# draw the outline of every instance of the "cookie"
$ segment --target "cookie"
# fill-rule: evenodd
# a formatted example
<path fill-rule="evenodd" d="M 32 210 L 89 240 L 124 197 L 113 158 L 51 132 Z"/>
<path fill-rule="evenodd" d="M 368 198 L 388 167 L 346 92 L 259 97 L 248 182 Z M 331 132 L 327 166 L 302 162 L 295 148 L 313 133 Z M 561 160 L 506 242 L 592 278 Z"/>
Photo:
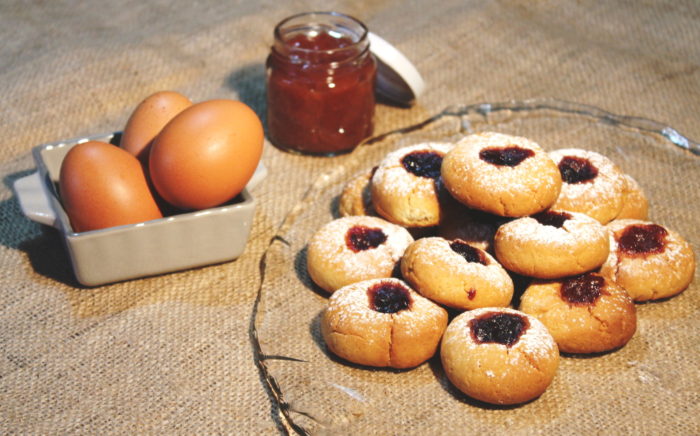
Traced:
<path fill-rule="evenodd" d="M 563 182 L 561 193 L 552 208 L 562 210 L 584 213 L 605 224 L 618 216 L 622 209 L 623 201 L 623 193 L 627 184 L 624 178 L 624 173 L 610 159 L 596 152 L 573 148 L 550 151 L 549 156 L 554 160 L 560 171 Z"/>
<path fill-rule="evenodd" d="M 636 309 L 633 301 L 626 291 L 598 273 L 587 273 L 555 281 L 536 281 L 529 286 L 521 297 L 520 310 L 539 319 L 547 328 L 557 343 L 561 351 L 571 353 L 596 353 L 609 351 L 624 346 L 633 336 L 636 330 Z"/>
<path fill-rule="evenodd" d="M 379 165 L 371 180 L 371 196 L 374 208 L 379 215 L 391 222 L 407 227 L 429 227 L 438 225 L 441 217 L 440 197 L 440 169 L 444 155 L 454 146 L 448 143 L 422 143 L 401 148 L 388 154 Z"/>
<path fill-rule="evenodd" d="M 678 233 L 664 226 L 647 221 L 626 219 L 613 221 L 607 225 L 610 232 L 610 254 L 599 272 L 626 290 L 636 302 L 661 299 L 677 295 L 688 287 L 692 280 L 695 272 L 695 255 L 689 243 Z"/>
<path fill-rule="evenodd" d="M 513 283 L 507 272 L 490 254 L 459 239 L 452 241 L 439 237 L 431 237 L 417 240 L 408 247 L 401 261 L 401 272 L 404 279 L 422 295 L 442 305 L 461 310 L 470 310 L 483 307 L 503 307 L 509 305 L 513 295 Z"/>
<path fill-rule="evenodd" d="M 355 282 L 374 278 L 391 277 L 403 253 L 413 239 L 409 232 L 402 227 L 388 222 L 378 217 L 360 216 L 338 218 L 326 224 L 310 238 L 307 248 L 307 269 L 310 277 L 318 286 L 328 292 L 332 292 L 344 286 Z"/>
<path fill-rule="evenodd" d="M 516 273 L 530 277 L 548 279 L 580 274 L 600 267 L 607 258 L 610 246 L 608 232 L 605 227 L 596 220 L 582 213 L 549 210 L 532 216 L 516 219 L 501 226 L 495 235 L 494 244 L 496 257 L 505 268 Z"/>
<path fill-rule="evenodd" d="M 443 336 L 440 352 L 441 360 L 446 374 L 451 383 L 466 395 L 484 402 L 501 405 L 507 405 L 524 403 L 540 396 L 551 383 L 556 373 L 559 361 L 559 351 L 555 341 L 542 323 L 535 318 L 522 312 L 506 308 L 481 308 L 458 315 L 448 326 Z"/>
<path fill-rule="evenodd" d="M 329 351 L 346 360 L 357 364 L 377 367 L 410 368 L 420 365 L 435 354 L 448 320 L 447 313 L 444 309 L 417 293 L 401 280 L 395 279 L 374 279 L 349 285 L 338 290 L 329 298 L 328 305 L 321 318 L 321 332 Z"/>
<path fill-rule="evenodd" d="M 454 198 L 471 208 L 502 216 L 519 217 L 534 214 L 549 208 L 559 196 L 562 182 L 558 168 L 547 154 L 538 144 L 526 138 L 491 132 L 468 135 L 458 142 L 454 148 L 444 158 L 441 170 L 442 178 L 446 188 Z"/>
<path fill-rule="evenodd" d="M 622 195 L 622 207 L 615 219 L 632 219 L 647 220 L 648 216 L 649 202 L 644 192 L 638 183 L 629 174 L 623 174 L 623 178 L 625 183 Z"/>
<path fill-rule="evenodd" d="M 367 172 L 354 177 L 344 187 L 339 199 L 338 208 L 339 206 L 339 213 L 341 217 L 349 216 L 376 215 L 372 205 L 370 185 L 372 175 L 376 169 L 376 167 Z"/>

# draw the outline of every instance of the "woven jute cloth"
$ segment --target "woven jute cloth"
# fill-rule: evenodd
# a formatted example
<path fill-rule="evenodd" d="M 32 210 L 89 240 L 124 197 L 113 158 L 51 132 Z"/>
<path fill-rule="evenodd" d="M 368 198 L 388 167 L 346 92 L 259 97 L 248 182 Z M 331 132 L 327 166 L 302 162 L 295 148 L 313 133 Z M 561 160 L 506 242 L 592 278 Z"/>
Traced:
<path fill-rule="evenodd" d="M 298 306 L 273 307 L 268 288 L 263 307 L 255 305 L 262 283 L 285 283 L 283 263 L 303 252 L 303 236 L 291 226 L 312 207 L 329 208 L 324 198 L 308 200 L 322 186 L 330 196 L 341 171 L 360 170 L 376 157 L 353 154 L 328 158 L 291 155 L 268 145 L 262 157 L 270 173 L 253 193 L 258 203 L 251 236 L 243 255 L 232 262 L 92 288 L 77 283 L 59 232 L 24 218 L 12 187 L 15 181 L 35 171 L 30 149 L 39 144 L 121 130 L 135 105 L 156 90 L 173 89 L 199 101 L 216 98 L 242 99 L 265 120 L 265 63 L 275 24 L 287 15 L 310 10 L 336 10 L 355 16 L 404 52 L 422 73 L 428 88 L 413 108 L 378 105 L 375 121 L 377 134 L 416 124 L 450 106 L 541 99 L 557 99 L 601 108 L 614 114 L 652 119 L 698 141 L 700 137 L 700 4 L 694 1 L 627 2 L 563 1 L 300 1 L 279 2 L 219 1 L 6 1 L 0 2 L 0 176 L 0 432 L 4 434 L 270 434 L 298 430 L 362 434 L 440 434 L 446 432 L 581 433 L 700 434 L 700 354 L 698 347 L 700 301 L 696 284 L 672 300 L 639 307 L 640 329 L 629 345 L 618 352 L 589 359 L 567 357 L 549 393 L 522 408 L 492 410 L 466 401 L 444 383 L 437 361 L 403 374 L 361 370 L 326 356 L 333 372 L 297 376 L 281 366 L 267 368 L 281 383 L 274 385 L 256 362 L 256 333 L 265 350 L 283 349 L 282 361 L 309 357 L 285 350 L 291 338 L 274 339 L 281 318 L 306 319 L 288 311 Z M 671 190 L 671 195 L 697 199 L 698 159 L 685 152 L 657 153 L 651 144 L 627 167 L 656 181 L 648 186 L 651 198 L 665 199 L 661 182 L 688 184 Z M 388 393 L 406 389 L 402 401 L 347 409 L 346 394 L 329 395 L 327 404 L 319 404 L 320 380 L 340 374 L 336 384 L 375 381 Z M 672 200 L 652 212 L 683 232 L 698 253 L 697 203 Z M 395 409 L 402 425 L 373 419 L 372 408 Z M 313 342 L 317 334 L 316 318 L 301 327 Z M 624 404 L 619 414 L 602 413 L 600 405 Z M 605 400 L 588 406 L 570 400 L 588 396 Z M 318 303 L 322 298 L 297 278 L 302 290 Z M 278 244 L 284 236 L 295 251 L 287 254 Z M 256 309 L 266 309 L 266 317 L 254 317 Z M 435 402 L 435 387 L 445 402 Z M 324 353 L 320 344 L 309 352 Z"/>

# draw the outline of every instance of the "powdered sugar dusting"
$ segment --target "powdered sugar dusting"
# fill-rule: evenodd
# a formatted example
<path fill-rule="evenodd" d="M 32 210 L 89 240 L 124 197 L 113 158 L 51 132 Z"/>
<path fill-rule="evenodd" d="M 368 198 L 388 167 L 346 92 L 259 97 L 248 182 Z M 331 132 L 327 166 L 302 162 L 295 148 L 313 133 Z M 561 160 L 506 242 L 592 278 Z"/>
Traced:
<path fill-rule="evenodd" d="M 689 244 L 676 232 L 664 226 L 662 226 L 668 233 L 665 239 L 665 248 L 661 253 L 651 254 L 640 256 L 634 256 L 631 258 L 638 258 L 643 260 L 645 264 L 659 268 L 667 268 L 671 269 L 678 264 L 680 257 L 688 257 Z M 618 257 L 625 258 L 625 255 L 621 256 L 619 252 L 619 246 L 615 236 L 624 229 L 632 225 L 643 225 L 656 224 L 648 221 L 627 219 L 623 220 L 616 220 L 608 224 L 611 234 L 611 251 L 614 247 Z"/>
<path fill-rule="evenodd" d="M 329 299 L 327 310 L 338 314 L 339 323 L 348 322 L 366 323 L 385 322 L 390 319 L 394 326 L 400 319 L 403 336 L 418 337 L 425 328 L 433 329 L 437 319 L 443 316 L 444 310 L 434 303 L 419 294 L 403 281 L 395 278 L 387 278 L 385 279 L 374 279 L 358 282 L 344 287 L 333 293 Z M 380 283 L 390 283 L 399 285 L 408 290 L 411 300 L 411 306 L 407 309 L 394 313 L 383 313 L 373 310 L 368 290 Z"/>
<path fill-rule="evenodd" d="M 450 143 L 428 142 L 403 147 L 387 154 L 379 165 L 372 178 L 372 182 L 383 195 L 402 197 L 408 194 L 419 195 L 435 195 L 435 183 L 433 179 L 417 176 L 407 171 L 404 167 L 401 161 L 403 157 L 411 153 L 420 151 L 435 152 L 443 156 L 455 146 Z"/>
<path fill-rule="evenodd" d="M 553 161 L 538 144 L 526 138 L 491 132 L 485 132 L 466 136 L 461 139 L 452 151 L 448 153 L 443 164 L 443 178 L 449 191 L 461 200 L 476 207 L 473 199 L 477 197 L 503 203 L 501 214 L 510 215 L 509 209 L 514 206 L 508 203 L 519 201 L 528 197 L 542 209 L 552 204 L 540 204 L 556 195 L 561 184 L 561 177 Z M 481 159 L 479 154 L 483 149 L 491 147 L 504 147 L 512 145 L 533 151 L 534 155 L 524 160 L 516 166 L 500 166 L 489 163 Z"/>
<path fill-rule="evenodd" d="M 454 145 L 450 143 L 430 143 L 417 144 L 401 148 L 388 154 L 382 161 L 375 172 L 371 180 L 371 189 L 373 203 L 377 212 L 391 221 L 408 226 L 430 226 L 438 224 L 440 209 L 436 180 L 430 177 L 422 177 L 407 171 L 402 162 L 403 157 L 415 152 L 434 152 L 443 157 Z"/>
<path fill-rule="evenodd" d="M 372 279 L 351 284 L 340 289 L 333 293 L 328 301 L 328 306 L 327 310 L 338 314 L 339 323 L 349 322 L 347 321 L 365 323 L 379 322 L 388 318 L 391 318 L 392 314 L 378 312 L 371 309 L 367 290 L 373 285 L 386 279 Z"/>
<path fill-rule="evenodd" d="M 514 360 L 511 364 L 517 364 L 521 353 L 534 360 L 547 358 L 554 353 L 558 353 L 558 348 L 550 333 L 542 323 L 534 317 L 510 308 L 479 308 L 459 315 L 450 323 L 445 334 L 445 341 L 450 342 L 452 346 L 460 346 L 466 348 L 466 352 L 475 351 L 483 347 L 500 349 L 508 352 L 509 357 Z M 507 313 L 525 317 L 529 323 L 529 327 L 521 335 L 517 342 L 510 347 L 499 343 L 477 343 L 472 336 L 469 324 L 471 320 L 485 314 L 494 313 Z"/>
<path fill-rule="evenodd" d="M 572 156 L 587 159 L 598 169 L 598 174 L 591 182 L 575 183 L 563 183 L 560 195 L 553 207 L 560 209 L 585 213 L 605 223 L 616 217 L 622 207 L 622 197 L 626 184 L 623 171 L 608 158 L 596 152 L 573 148 L 550 151 L 549 155 L 558 165 L 565 156 Z"/>
<path fill-rule="evenodd" d="M 459 152 L 462 156 L 460 160 L 468 161 L 467 171 L 478 171 L 478 176 L 469 181 L 475 182 L 489 190 L 499 190 L 503 189 L 526 192 L 532 188 L 533 180 L 543 184 L 548 187 L 557 182 L 549 178 L 538 178 L 544 158 L 549 161 L 543 149 L 535 142 L 523 137 L 514 136 L 492 132 L 485 132 L 467 136 L 458 142 L 453 153 Z M 493 147 L 504 147 L 512 145 L 531 150 L 535 153 L 532 157 L 526 159 L 516 166 L 497 166 L 484 161 L 478 156 L 482 149 Z M 528 176 L 531 172 L 535 177 Z"/>
<path fill-rule="evenodd" d="M 500 264 L 488 253 L 477 248 L 487 260 L 487 266 L 477 262 L 468 262 L 458 253 L 453 250 L 450 246 L 450 241 L 440 237 L 430 237 L 421 239 L 413 243 L 412 254 L 413 258 L 420 259 L 422 265 L 432 266 L 432 272 L 436 274 L 455 276 L 477 276 L 483 280 L 492 283 L 498 283 L 502 281 L 504 276 L 507 274 Z"/>
<path fill-rule="evenodd" d="M 316 269 L 329 276 L 341 275 L 355 281 L 384 276 L 388 277 L 408 246 L 413 242 L 413 238 L 405 228 L 388 222 L 378 217 L 362 216 L 351 216 L 337 219 L 328 223 L 315 233 L 309 241 L 309 261 Z M 372 228 L 380 228 L 387 237 L 385 241 L 377 247 L 355 252 L 348 247 L 346 241 L 346 232 L 354 226 L 364 226 Z"/>
<path fill-rule="evenodd" d="M 565 221 L 562 227 L 558 228 L 553 226 L 542 224 L 532 217 L 525 217 L 517 219 L 503 225 L 499 229 L 499 238 L 506 238 L 519 241 L 523 245 L 529 245 L 551 249 L 569 248 L 581 244 L 589 244 L 593 241 L 600 241 L 608 238 L 607 229 L 596 220 L 582 213 L 569 212 L 572 218 Z"/>

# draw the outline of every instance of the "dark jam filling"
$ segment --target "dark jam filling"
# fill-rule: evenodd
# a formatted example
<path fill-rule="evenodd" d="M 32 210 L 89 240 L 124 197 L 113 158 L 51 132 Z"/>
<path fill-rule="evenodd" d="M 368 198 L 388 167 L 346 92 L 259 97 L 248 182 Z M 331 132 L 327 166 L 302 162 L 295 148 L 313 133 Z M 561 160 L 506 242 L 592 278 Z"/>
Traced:
<path fill-rule="evenodd" d="M 598 174 L 598 169 L 587 159 L 574 156 L 564 156 L 558 165 L 563 181 L 570 184 L 584 183 L 593 180 Z"/>
<path fill-rule="evenodd" d="M 518 165 L 527 158 L 534 156 L 534 152 L 532 150 L 512 145 L 502 148 L 486 148 L 480 151 L 479 156 L 482 160 L 497 166 L 507 166 L 514 167 Z"/>
<path fill-rule="evenodd" d="M 469 326 L 473 340 L 478 343 L 498 343 L 510 347 L 516 343 L 529 327 L 529 321 L 523 316 L 517 314 L 494 312 L 489 312 L 471 320 Z"/>
<path fill-rule="evenodd" d="M 571 215 L 565 212 L 546 211 L 532 216 L 533 218 L 543 225 L 552 227 L 561 228 L 567 220 L 572 219 Z"/>
<path fill-rule="evenodd" d="M 351 251 L 358 252 L 375 248 L 384 243 L 387 239 L 387 235 L 379 228 L 370 228 L 357 225 L 359 226 L 354 226 L 347 231 L 346 236 L 346 244 Z"/>
<path fill-rule="evenodd" d="M 410 308 L 412 300 L 407 288 L 398 283 L 388 282 L 382 282 L 372 286 L 368 291 L 368 295 L 370 300 L 370 307 L 374 310 L 381 313 L 396 313 L 402 310 Z"/>
<path fill-rule="evenodd" d="M 666 244 L 665 238 L 668 234 L 667 230 L 663 227 L 655 224 L 637 224 L 626 227 L 617 238 L 618 245 L 621 251 L 628 254 L 655 254 L 663 252 Z"/>
<path fill-rule="evenodd" d="M 563 300 L 571 304 L 589 305 L 595 302 L 600 296 L 605 285 L 605 279 L 601 276 L 590 273 L 570 278 L 563 281 L 560 292 Z"/>
<path fill-rule="evenodd" d="M 409 172 L 417 176 L 427 178 L 438 179 L 440 176 L 440 172 L 443 156 L 437 152 L 427 151 L 417 151 L 405 155 L 401 160 L 403 167 Z"/>
<path fill-rule="evenodd" d="M 473 247 L 461 240 L 457 240 L 450 242 L 449 247 L 455 252 L 462 256 L 467 262 L 474 263 L 479 263 L 483 265 L 487 265 L 488 264 L 487 260 L 483 254 L 479 249 Z"/>

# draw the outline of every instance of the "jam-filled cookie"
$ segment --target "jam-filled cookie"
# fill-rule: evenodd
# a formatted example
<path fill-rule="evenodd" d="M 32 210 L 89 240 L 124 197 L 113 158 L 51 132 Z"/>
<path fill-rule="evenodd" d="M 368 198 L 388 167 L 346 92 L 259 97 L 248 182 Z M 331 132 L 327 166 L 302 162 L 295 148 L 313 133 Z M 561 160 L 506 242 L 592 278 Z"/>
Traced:
<path fill-rule="evenodd" d="M 549 154 L 559 168 L 563 182 L 561 193 L 552 208 L 584 213 L 605 224 L 615 218 L 622 211 L 623 195 L 626 185 L 623 172 L 610 159 L 596 152 L 573 148 L 551 151 Z"/>
<path fill-rule="evenodd" d="M 559 361 L 559 351 L 555 341 L 542 323 L 535 318 L 522 312 L 506 308 L 482 308 L 460 314 L 448 326 L 443 336 L 440 353 L 443 366 L 448 379 L 461 391 L 467 395 L 483 402 L 502 405 L 519 404 L 533 399 L 541 395 L 551 383 L 556 373 Z"/>
<path fill-rule="evenodd" d="M 624 346 L 632 337 L 636 330 L 636 311 L 634 303 L 626 291 L 598 273 L 587 273 L 555 281 L 536 281 L 529 286 L 521 297 L 520 310 L 538 318 L 547 328 L 557 343 L 561 351 L 572 353 L 592 353 L 605 352 Z"/>
<path fill-rule="evenodd" d="M 446 188 L 456 199 L 471 208 L 502 216 L 515 217 L 530 215 L 544 210 L 550 207 L 558 197 L 561 187 L 561 176 L 557 167 L 547 153 L 536 143 L 526 138 L 491 132 L 468 135 L 460 141 L 444 158 L 441 173 Z"/>
<path fill-rule="evenodd" d="M 615 219 L 633 219 L 646 220 L 648 217 L 649 202 L 644 192 L 638 183 L 629 174 L 624 174 L 623 177 L 625 184 L 622 195 L 622 207 Z"/>
<path fill-rule="evenodd" d="M 421 364 L 434 355 L 447 324 L 448 317 L 446 310 L 417 293 L 401 280 L 389 278 L 369 280 L 352 284 L 338 290 L 330 298 L 321 320 L 321 332 L 328 349 L 339 357 L 358 364 L 377 367 L 410 368 Z"/>
<path fill-rule="evenodd" d="M 388 154 L 378 166 L 371 180 L 371 196 L 374 208 L 378 214 L 391 222 L 407 227 L 429 227 L 438 225 L 441 217 L 440 195 L 440 169 L 444 155 L 452 148 L 454 144 L 444 143 L 422 143 L 401 148 Z"/>
<path fill-rule="evenodd" d="M 513 295 L 513 281 L 505 270 L 493 257 L 483 250 L 472 246 L 459 239 L 450 241 L 440 237 L 430 237 L 417 240 L 408 247 L 401 261 L 401 270 L 403 278 L 409 283 L 422 295 L 436 302 L 455 309 L 468 310 L 483 307 L 504 307 L 509 305 Z"/>
<path fill-rule="evenodd" d="M 376 169 L 376 167 L 365 173 L 352 178 L 344 187 L 339 199 L 339 213 L 341 217 L 349 216 L 376 215 L 372 205 L 370 185 L 372 175 Z"/>
<path fill-rule="evenodd" d="M 312 280 L 320 287 L 328 292 L 332 292 L 346 285 L 359 281 L 374 278 L 391 277 L 401 257 L 413 238 L 406 229 L 377 217 L 363 216 L 342 217 L 327 223 L 313 235 L 309 241 L 307 251 L 307 270 Z"/>
<path fill-rule="evenodd" d="M 610 232 L 610 242 L 611 248 L 609 257 L 601 268 L 600 272 L 626 290 L 635 301 L 639 302 L 671 297 L 685 290 L 693 279 L 695 268 L 695 255 L 689 243 L 676 232 L 664 226 L 647 221 L 626 219 L 613 221 L 607 225 Z"/>
<path fill-rule="evenodd" d="M 499 227 L 494 240 L 496 257 L 505 268 L 516 273 L 530 277 L 549 279 L 579 274 L 595 269 L 601 266 L 608 256 L 610 247 L 607 229 L 596 220 L 582 213 L 549 210 L 529 217 L 525 217 L 514 220 Z"/>

